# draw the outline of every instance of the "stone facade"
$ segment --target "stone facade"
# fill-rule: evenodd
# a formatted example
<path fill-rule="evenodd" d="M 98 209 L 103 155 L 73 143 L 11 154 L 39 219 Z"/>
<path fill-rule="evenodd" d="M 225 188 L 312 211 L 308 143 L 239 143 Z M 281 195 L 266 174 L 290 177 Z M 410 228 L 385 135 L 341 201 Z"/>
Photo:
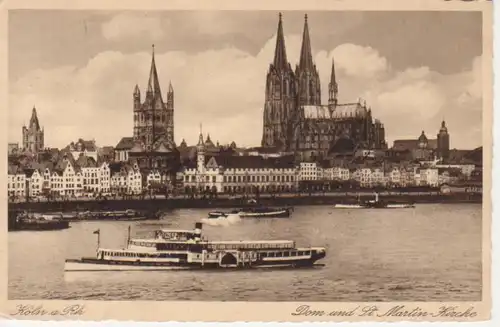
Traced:
<path fill-rule="evenodd" d="M 305 18 L 301 51 L 299 62 L 294 73 L 287 59 L 282 18 L 280 13 L 274 59 L 270 66 L 267 75 L 263 122 L 263 128 L 262 147 L 278 147 L 286 151 L 293 151 L 302 160 L 310 161 L 319 160 L 329 156 L 332 152 L 332 148 L 340 140 L 349 139 L 355 148 L 372 149 L 386 149 L 384 125 L 378 120 L 373 118 L 371 109 L 361 102 L 338 104 L 338 86 L 336 78 L 334 62 L 332 60 L 332 69 L 329 87 L 329 100 L 327 105 L 321 105 L 321 85 L 317 68 L 313 61 L 307 16 Z"/>
<path fill-rule="evenodd" d="M 450 156 L 450 137 L 445 121 L 442 121 L 441 126 L 436 139 L 428 139 L 424 131 L 422 131 L 419 137 L 415 139 L 402 139 L 394 141 L 393 149 L 397 151 L 409 151 L 411 154 L 411 158 L 415 160 L 430 160 L 437 158 L 446 162 Z"/>
<path fill-rule="evenodd" d="M 173 178 L 178 168 L 180 158 L 174 140 L 174 90 L 170 82 L 167 96 L 167 102 L 163 101 L 155 60 L 154 49 L 154 45 L 153 48 L 151 66 L 146 94 L 144 102 L 141 102 L 141 95 L 138 87 L 136 84 L 133 94 L 134 127 L 133 136 L 133 145 L 129 145 L 124 159 L 136 164 L 140 169 L 148 174 L 150 170 L 156 170 L 163 174 L 167 174 Z"/>

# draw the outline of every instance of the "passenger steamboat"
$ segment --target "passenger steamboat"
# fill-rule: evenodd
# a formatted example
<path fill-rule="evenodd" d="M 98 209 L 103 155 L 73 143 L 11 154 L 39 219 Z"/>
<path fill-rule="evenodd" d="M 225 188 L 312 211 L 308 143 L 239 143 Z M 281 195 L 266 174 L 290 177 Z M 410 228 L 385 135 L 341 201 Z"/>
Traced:
<path fill-rule="evenodd" d="M 379 196 L 376 192 L 374 200 L 369 200 L 364 202 L 358 201 L 358 204 L 338 204 L 334 205 L 334 208 L 341 209 L 400 209 L 413 208 L 416 206 L 412 203 L 388 203 L 379 199 Z"/>
<path fill-rule="evenodd" d="M 296 247 L 295 242 L 287 240 L 233 241 L 209 241 L 202 237 L 202 223 L 195 223 L 195 230 L 157 230 L 153 239 L 130 239 L 130 226 L 126 249 L 106 249 L 100 247 L 100 231 L 93 232 L 98 234 L 98 245 L 95 257 L 84 257 L 80 259 L 66 259 L 64 268 L 66 272 L 77 271 L 119 271 L 172 270 L 225 269 L 283 268 L 297 268 L 314 266 L 315 262 L 325 257 L 326 251 L 324 247 Z"/>

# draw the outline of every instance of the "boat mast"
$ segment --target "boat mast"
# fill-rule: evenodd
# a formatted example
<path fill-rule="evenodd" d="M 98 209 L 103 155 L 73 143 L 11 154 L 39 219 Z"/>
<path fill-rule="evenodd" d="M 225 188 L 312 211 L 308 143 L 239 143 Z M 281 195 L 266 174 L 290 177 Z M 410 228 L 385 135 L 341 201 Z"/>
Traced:
<path fill-rule="evenodd" d="M 93 234 L 97 234 L 97 251 L 99 250 L 100 246 L 100 229 L 97 229 L 97 230 L 93 232 Z"/>

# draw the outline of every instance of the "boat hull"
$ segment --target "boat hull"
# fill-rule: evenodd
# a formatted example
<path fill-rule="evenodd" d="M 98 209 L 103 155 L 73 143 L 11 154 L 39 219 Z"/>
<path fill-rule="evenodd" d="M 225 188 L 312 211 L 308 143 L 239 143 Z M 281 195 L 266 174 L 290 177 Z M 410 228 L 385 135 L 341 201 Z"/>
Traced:
<path fill-rule="evenodd" d="M 415 208 L 415 205 L 411 204 L 390 204 L 386 206 L 388 207 L 386 208 L 391 209 L 400 209 L 411 208 Z"/>
<path fill-rule="evenodd" d="M 178 262 L 124 262 L 93 259 L 88 258 L 78 259 L 70 259 L 66 260 L 64 270 L 66 272 L 117 271 L 154 271 L 177 270 L 237 270 L 250 269 L 273 268 L 302 268 L 315 266 L 315 262 L 325 256 L 317 256 L 317 257 L 300 260 L 291 260 L 287 261 L 281 260 L 273 260 L 256 262 L 251 265 L 242 265 L 227 267 L 216 264 L 208 264 L 202 265 L 198 263 Z"/>
<path fill-rule="evenodd" d="M 257 212 L 245 211 L 225 213 L 226 212 L 211 212 L 208 214 L 208 218 L 225 218 L 231 215 L 237 215 L 241 218 L 290 218 L 290 212 L 289 208 L 284 210 L 281 210 L 265 212 Z"/>
<path fill-rule="evenodd" d="M 18 222 L 16 225 L 9 229 L 11 231 L 50 231 L 61 230 L 70 228 L 69 221 L 45 221 L 43 222 Z"/>
<path fill-rule="evenodd" d="M 336 204 L 333 208 L 340 209 L 402 209 L 415 208 L 415 205 L 411 204 L 396 204 L 374 205 L 360 205 L 352 204 L 354 205 L 344 204 Z"/>
<path fill-rule="evenodd" d="M 333 206 L 335 207 L 333 208 L 342 209 L 365 209 L 366 207 L 361 205 L 357 205 L 341 204 L 337 204 Z"/>
<path fill-rule="evenodd" d="M 286 218 L 290 217 L 290 211 L 288 210 L 284 210 L 280 211 L 260 213 L 247 212 L 239 213 L 240 218 Z"/>
<path fill-rule="evenodd" d="M 149 218 L 145 216 L 94 216 L 90 216 L 84 215 L 80 216 L 74 215 L 76 216 L 64 216 L 60 219 L 62 219 L 65 221 L 75 222 L 82 221 L 137 221 L 150 220 L 155 218 Z"/>
<path fill-rule="evenodd" d="M 208 218 L 212 218 L 215 219 L 219 218 L 223 218 L 227 217 L 227 214 L 222 212 L 211 212 L 208 214 Z"/>

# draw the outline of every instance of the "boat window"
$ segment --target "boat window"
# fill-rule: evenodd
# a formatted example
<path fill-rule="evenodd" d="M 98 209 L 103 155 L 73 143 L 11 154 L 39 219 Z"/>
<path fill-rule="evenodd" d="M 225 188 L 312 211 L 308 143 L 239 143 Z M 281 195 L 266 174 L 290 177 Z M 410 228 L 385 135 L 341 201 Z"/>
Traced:
<path fill-rule="evenodd" d="M 267 253 L 263 252 L 265 253 L 261 253 L 261 257 L 263 258 L 267 257 Z"/>
<path fill-rule="evenodd" d="M 312 253 L 309 251 L 305 251 L 305 255 L 309 255 Z"/>
<path fill-rule="evenodd" d="M 313 249 L 312 254 L 317 254 L 317 252 L 318 251 L 314 250 Z"/>
<path fill-rule="evenodd" d="M 291 256 L 290 255 L 290 252 L 284 252 L 284 256 L 287 257 Z"/>
<path fill-rule="evenodd" d="M 293 251 L 292 253 L 291 251 L 291 256 L 297 256 L 297 252 Z"/>
<path fill-rule="evenodd" d="M 284 255 L 283 254 L 282 252 L 276 252 L 276 257 L 280 257 Z"/>
<path fill-rule="evenodd" d="M 300 256 L 304 255 L 304 252 L 302 251 L 298 251 L 298 255 Z"/>

